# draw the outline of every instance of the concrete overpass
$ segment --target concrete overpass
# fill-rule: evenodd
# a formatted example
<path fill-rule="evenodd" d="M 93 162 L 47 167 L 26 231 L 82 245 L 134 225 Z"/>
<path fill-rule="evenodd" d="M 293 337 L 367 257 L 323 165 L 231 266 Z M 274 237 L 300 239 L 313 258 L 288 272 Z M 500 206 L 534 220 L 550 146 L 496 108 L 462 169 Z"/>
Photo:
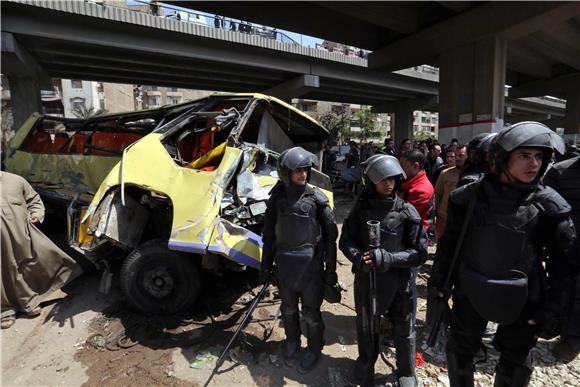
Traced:
<path fill-rule="evenodd" d="M 9 76 L 10 83 L 23 85 L 24 100 L 28 99 L 40 80 L 55 77 L 200 89 L 246 92 L 262 91 L 287 99 L 294 97 L 370 105 L 437 95 L 437 83 L 402 75 L 367 70 L 365 60 L 234 32 L 154 16 L 130 10 L 76 1 L 2 1 L 2 71 Z M 17 100 L 18 88 L 12 94 Z"/>
<path fill-rule="evenodd" d="M 388 72 L 422 64 L 438 66 L 441 71 L 439 101 L 440 125 L 445 128 L 439 134 L 445 139 L 460 129 L 469 135 L 501 126 L 504 115 L 504 83 L 511 85 L 510 96 L 525 97 L 553 95 L 567 100 L 565 127 L 567 133 L 580 134 L 580 2 L 492 2 L 452 1 L 376 2 L 325 2 L 315 1 L 277 4 L 253 2 L 209 2 L 190 1 L 178 3 L 181 6 L 269 25 L 363 48 L 373 51 L 369 56 L 369 69 Z M 407 102 L 403 101 L 398 106 L 399 115 L 409 115 Z"/>
<path fill-rule="evenodd" d="M 407 136 L 411 127 L 408 122 L 413 110 L 432 106 L 439 91 L 437 83 L 385 71 L 381 66 L 370 70 L 365 60 L 274 41 L 259 37 L 161 18 L 131 10 L 73 1 L 2 1 L 2 70 L 10 78 L 15 105 L 26 111 L 37 110 L 36 100 L 30 97 L 41 81 L 49 76 L 126 83 L 154 84 L 163 86 L 232 91 L 262 91 L 286 98 L 294 97 L 371 105 L 382 111 L 387 107 L 396 114 L 396 137 Z M 247 15 L 233 14 L 247 8 L 234 4 L 194 2 L 196 8 L 224 7 L 219 13 L 251 20 Z M 310 10 L 320 6 L 313 3 L 279 4 L 288 12 L 301 10 L 306 21 L 311 15 Z M 262 23 L 278 26 L 281 10 L 260 2 L 260 12 L 255 15 L 272 14 L 273 19 Z M 350 25 L 344 24 L 344 28 L 334 28 L 335 34 L 350 29 L 354 37 L 361 32 L 354 16 Z M 393 11 L 392 5 L 407 7 L 398 3 L 389 4 L 375 3 L 360 8 L 369 19 L 369 11 L 380 5 Z M 353 5 L 341 2 L 339 8 L 324 2 L 325 9 L 332 13 L 344 8 L 343 13 Z M 563 114 L 554 110 L 539 113 L 556 117 Z M 511 108 L 516 111 L 521 107 L 521 103 L 514 103 Z M 522 86 L 533 87 L 535 80 Z M 499 116 L 503 118 L 503 97 L 502 106 Z M 367 19 L 363 24 L 373 25 Z"/>

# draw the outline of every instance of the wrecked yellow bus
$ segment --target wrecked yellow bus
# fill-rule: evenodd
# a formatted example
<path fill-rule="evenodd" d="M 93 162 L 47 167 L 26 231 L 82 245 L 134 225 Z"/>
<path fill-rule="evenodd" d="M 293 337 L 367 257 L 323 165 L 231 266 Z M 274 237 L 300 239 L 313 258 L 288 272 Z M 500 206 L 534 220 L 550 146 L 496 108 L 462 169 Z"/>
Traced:
<path fill-rule="evenodd" d="M 269 192 L 278 180 L 276 164 L 279 152 L 298 145 L 320 156 L 323 145 L 328 140 L 329 132 L 309 116 L 280 100 L 260 94 L 215 94 L 195 102 L 175 117 L 156 127 L 152 132 L 123 148 L 115 165 L 108 172 L 88 205 L 78 194 L 68 207 L 70 244 L 105 271 L 114 260 L 122 260 L 120 279 L 122 291 L 131 306 L 145 313 L 164 314 L 186 310 L 197 300 L 201 289 L 204 271 L 244 270 L 248 268 L 259 268 L 262 248 L 261 229 Z M 313 169 L 310 183 L 322 189 L 332 202 L 330 178 Z"/>

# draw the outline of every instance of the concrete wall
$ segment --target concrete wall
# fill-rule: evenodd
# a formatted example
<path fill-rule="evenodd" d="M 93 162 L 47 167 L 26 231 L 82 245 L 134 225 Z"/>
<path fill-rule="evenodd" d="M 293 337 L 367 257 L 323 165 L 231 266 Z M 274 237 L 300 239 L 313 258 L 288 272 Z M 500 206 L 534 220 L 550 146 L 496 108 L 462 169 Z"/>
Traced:
<path fill-rule="evenodd" d="M 103 83 L 104 108 L 110 113 L 122 112 L 135 110 L 135 103 L 133 93 L 133 86 L 129 85 L 109 83 Z"/>

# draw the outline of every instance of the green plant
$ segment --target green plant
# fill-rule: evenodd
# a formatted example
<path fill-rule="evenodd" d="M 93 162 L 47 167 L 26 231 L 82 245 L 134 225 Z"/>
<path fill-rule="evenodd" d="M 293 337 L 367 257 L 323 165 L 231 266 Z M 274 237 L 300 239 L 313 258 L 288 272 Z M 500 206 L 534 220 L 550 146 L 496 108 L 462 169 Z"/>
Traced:
<path fill-rule="evenodd" d="M 350 120 L 347 114 L 343 112 L 340 115 L 334 112 L 330 111 L 325 113 L 318 117 L 318 121 L 330 132 L 331 136 L 331 140 L 336 143 L 342 143 L 343 139 L 347 138 L 350 133 Z"/>
<path fill-rule="evenodd" d="M 83 104 L 74 108 L 73 107 L 72 113 L 78 118 L 87 118 L 100 115 L 107 113 L 107 110 L 103 109 L 99 109 L 95 111 L 94 107 L 93 106 L 87 107 Z"/>
<path fill-rule="evenodd" d="M 1 119 L 0 123 L 1 129 L 1 145 L 2 153 L 6 152 L 8 148 L 8 145 L 15 133 L 15 129 L 13 127 L 14 123 L 11 106 L 10 108 L 7 103 L 3 102 L 1 108 Z"/>
<path fill-rule="evenodd" d="M 376 122 L 377 118 L 375 113 L 372 113 L 369 108 L 362 108 L 354 114 L 355 119 L 358 121 L 361 129 L 359 137 L 364 140 L 374 136 L 377 131 Z"/>
<path fill-rule="evenodd" d="M 427 141 L 425 140 L 431 139 L 435 139 L 435 134 L 431 132 L 425 131 L 419 131 L 413 133 L 413 140 L 416 142 Z"/>

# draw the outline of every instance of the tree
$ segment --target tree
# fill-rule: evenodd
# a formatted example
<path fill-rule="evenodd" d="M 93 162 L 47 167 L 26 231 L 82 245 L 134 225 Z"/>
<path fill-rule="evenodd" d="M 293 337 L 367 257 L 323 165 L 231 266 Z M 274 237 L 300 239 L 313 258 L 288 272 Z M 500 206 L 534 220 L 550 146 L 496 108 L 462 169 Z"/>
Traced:
<path fill-rule="evenodd" d="M 371 112 L 370 108 L 362 108 L 354 114 L 355 118 L 359 123 L 361 130 L 359 135 L 361 139 L 365 140 L 375 135 L 377 131 L 376 124 L 376 114 Z"/>
<path fill-rule="evenodd" d="M 349 135 L 350 129 L 350 120 L 347 114 L 343 112 L 340 114 L 330 111 L 327 112 L 318 117 L 318 121 L 330 132 L 331 136 L 331 140 L 337 143 L 342 143 L 345 138 Z"/>
<path fill-rule="evenodd" d="M 8 145 L 15 133 L 16 128 L 13 128 L 14 121 L 13 120 L 12 108 L 8 106 L 7 102 L 2 102 L 1 111 L 1 118 L 0 122 L 1 132 L 1 146 L 2 154 L 5 154 L 8 148 Z"/>
<path fill-rule="evenodd" d="M 72 109 L 72 113 L 78 118 L 84 118 L 84 119 L 99 115 L 101 115 L 107 113 L 107 110 L 103 109 L 99 109 L 95 111 L 94 107 L 92 106 L 91 105 L 88 109 L 84 103 L 83 104 Z"/>
<path fill-rule="evenodd" d="M 413 137 L 414 141 L 418 142 L 425 141 L 429 139 L 433 139 L 435 138 L 435 134 L 431 132 L 425 131 L 418 131 L 413 134 Z"/>

